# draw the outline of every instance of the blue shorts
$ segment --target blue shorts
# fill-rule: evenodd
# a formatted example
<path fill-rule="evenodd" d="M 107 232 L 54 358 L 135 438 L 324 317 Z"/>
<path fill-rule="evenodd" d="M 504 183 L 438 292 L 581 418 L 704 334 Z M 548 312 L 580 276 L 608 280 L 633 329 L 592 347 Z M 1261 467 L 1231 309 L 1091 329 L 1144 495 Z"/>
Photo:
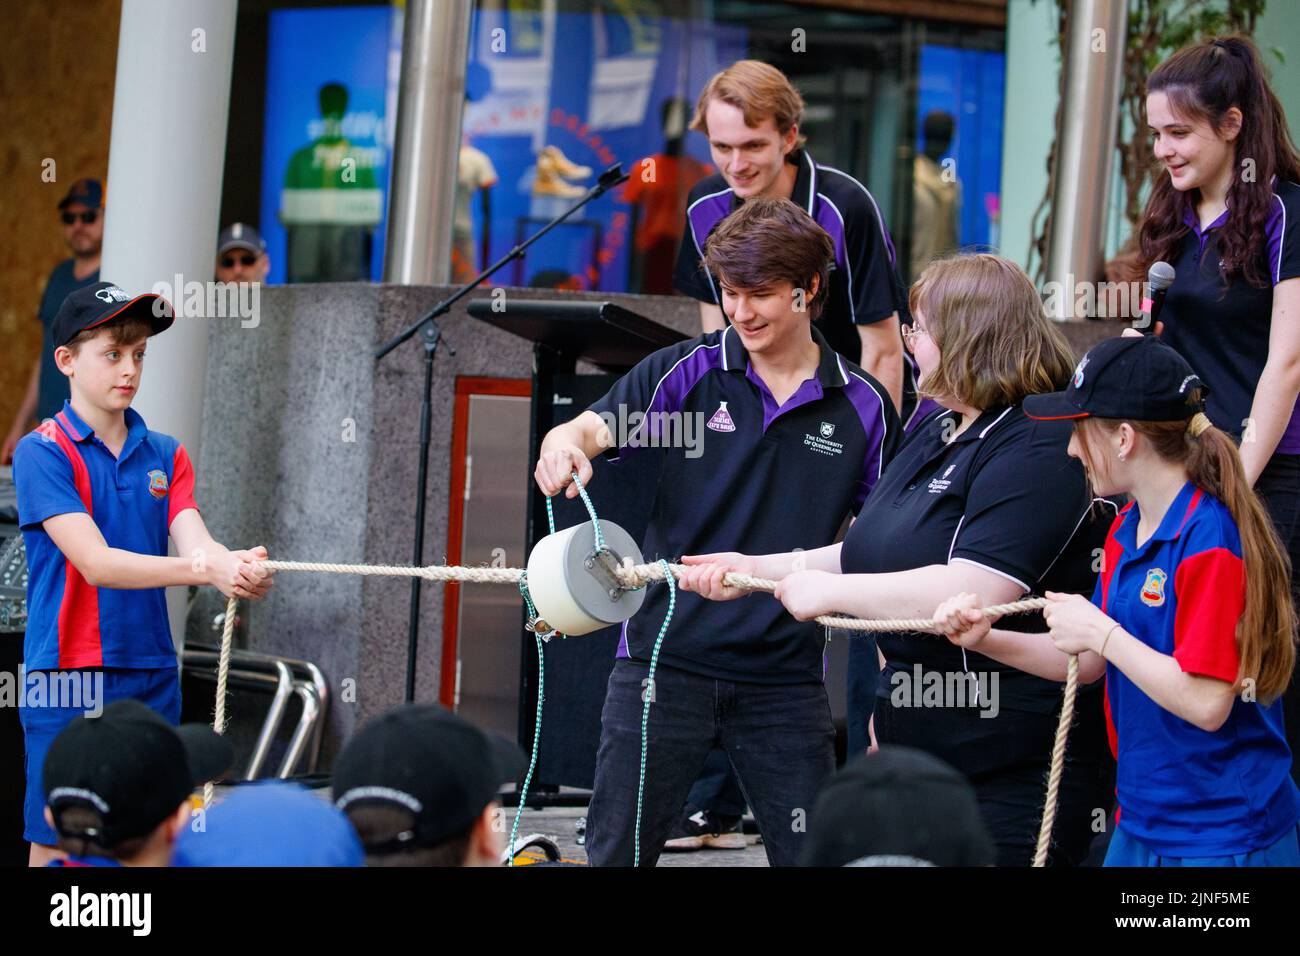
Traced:
<path fill-rule="evenodd" d="M 52 742 L 69 723 L 87 713 L 96 713 L 113 701 L 130 698 L 145 703 L 174 725 L 179 723 L 181 705 L 179 676 L 176 666 L 157 669 L 124 669 L 114 668 L 27 672 L 20 693 L 20 719 L 24 729 L 26 778 L 27 782 L 24 806 L 24 838 L 30 842 L 50 846 L 57 845 L 57 835 L 44 819 L 45 797 L 43 771 L 46 754 Z M 33 682 L 43 682 L 47 690 L 38 697 Z M 68 690 L 75 685 L 78 697 Z"/>
<path fill-rule="evenodd" d="M 1103 865 L 1109 867 L 1117 866 L 1128 867 L 1300 867 L 1300 824 L 1290 829 L 1272 845 L 1248 853 L 1214 857 L 1163 857 L 1154 853 L 1144 843 L 1129 835 L 1120 824 L 1113 833 Z"/>

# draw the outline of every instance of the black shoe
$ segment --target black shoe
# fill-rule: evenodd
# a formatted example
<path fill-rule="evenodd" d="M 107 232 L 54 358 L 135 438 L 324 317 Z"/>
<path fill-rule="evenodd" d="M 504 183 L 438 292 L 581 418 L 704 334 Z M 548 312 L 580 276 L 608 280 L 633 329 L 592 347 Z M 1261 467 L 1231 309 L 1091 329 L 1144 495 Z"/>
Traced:
<path fill-rule="evenodd" d="M 710 812 L 688 805 L 683 812 L 683 816 L 664 847 L 665 852 L 687 852 L 705 849 L 746 849 L 748 844 L 741 827 L 740 817 L 721 817 Z"/>

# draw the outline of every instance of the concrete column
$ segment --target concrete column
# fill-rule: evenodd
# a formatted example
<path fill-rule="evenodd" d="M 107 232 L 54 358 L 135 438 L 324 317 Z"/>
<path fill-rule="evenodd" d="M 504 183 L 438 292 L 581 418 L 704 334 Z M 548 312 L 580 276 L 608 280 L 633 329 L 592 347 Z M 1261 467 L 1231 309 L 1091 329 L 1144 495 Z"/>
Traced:
<path fill-rule="evenodd" d="M 452 230 L 470 25 L 473 0 L 407 0 L 403 37 L 401 75 L 389 197 L 384 270 L 384 282 L 403 284 L 444 285 L 449 282 Z"/>
<path fill-rule="evenodd" d="M 198 453 L 210 318 L 187 314 L 184 284 L 213 281 L 237 6 L 232 0 L 123 0 L 121 15 L 105 207 L 106 213 L 101 275 L 129 292 L 162 291 L 178 310 L 173 327 L 150 343 L 140 392 L 133 405 L 152 429 L 174 435 L 186 446 L 198 470 L 204 466 Z M 185 596 L 180 588 L 169 593 L 174 635 L 180 636 L 177 614 Z"/>
<path fill-rule="evenodd" d="M 1074 299 L 1073 281 L 1093 282 L 1101 277 L 1104 233 L 1114 152 L 1125 46 L 1127 5 L 1125 0 L 1075 0 L 1069 17 L 1063 67 L 1066 77 L 1053 200 L 1053 221 L 1048 252 L 1048 280 L 1061 283 L 1066 297 Z"/>

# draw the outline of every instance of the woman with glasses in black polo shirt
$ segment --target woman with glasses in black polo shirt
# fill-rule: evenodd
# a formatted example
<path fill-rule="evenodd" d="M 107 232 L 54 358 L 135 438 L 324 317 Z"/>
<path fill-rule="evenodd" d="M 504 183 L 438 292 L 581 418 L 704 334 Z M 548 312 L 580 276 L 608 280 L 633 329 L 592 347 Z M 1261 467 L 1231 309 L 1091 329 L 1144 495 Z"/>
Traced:
<path fill-rule="evenodd" d="M 1137 281 L 1156 260 L 1170 263 L 1177 273 L 1160 314 L 1162 340 L 1176 349 L 1209 387 L 1206 414 L 1214 425 L 1239 441 L 1246 477 L 1266 506 L 1295 568 L 1300 568 L 1300 417 L 1295 406 L 1300 387 L 1300 162 L 1281 105 L 1271 89 L 1258 51 L 1249 39 L 1231 35 L 1184 48 L 1162 63 L 1148 78 L 1146 107 L 1155 157 L 1160 164 L 1138 234 Z M 1294 682 L 1283 698 L 1287 740 L 1294 754 L 1300 749 L 1300 695 Z M 1300 768 L 1293 765 L 1292 777 L 1300 781 Z"/>
<path fill-rule="evenodd" d="M 727 569 L 780 580 L 776 596 L 801 621 L 834 611 L 866 618 L 929 618 L 932 600 L 970 589 L 988 606 L 1048 590 L 1090 594 L 1096 578 L 1093 551 L 1102 545 L 1108 520 L 1097 520 L 1083 468 L 1068 456 L 1069 422 L 1033 422 L 1018 407 L 1024 396 L 1062 389 L 1072 376 L 1073 356 L 1027 275 L 1011 261 L 981 253 L 939 261 L 929 266 L 911 289 L 908 342 L 923 376 L 918 389 L 944 406 L 919 425 L 884 471 L 841 544 L 806 552 L 758 556 L 731 554 L 682 557 L 691 568 L 679 586 L 724 601 L 743 594 L 720 583 Z M 1031 863 L 1061 693 L 1060 686 L 924 634 L 882 634 L 877 637 L 884 665 L 873 720 L 877 741 L 925 749 L 968 775 L 1004 866 Z M 1082 691 L 1061 792 L 1051 861 L 1077 865 L 1088 853 L 1095 809 L 1109 807 L 1113 785 L 1099 691 Z M 1008 628 L 1043 630 L 1040 614 L 1005 619 Z"/>

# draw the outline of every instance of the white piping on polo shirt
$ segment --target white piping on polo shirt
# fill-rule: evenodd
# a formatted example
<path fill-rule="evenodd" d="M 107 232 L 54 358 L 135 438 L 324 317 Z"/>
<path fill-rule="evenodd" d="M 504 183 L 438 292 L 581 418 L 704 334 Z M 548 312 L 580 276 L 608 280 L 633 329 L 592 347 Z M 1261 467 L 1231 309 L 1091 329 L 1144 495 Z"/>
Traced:
<path fill-rule="evenodd" d="M 855 378 L 858 378 L 871 389 L 876 396 L 880 407 L 880 414 L 882 426 L 882 436 L 887 434 L 887 422 L 884 412 L 884 400 L 874 386 L 871 385 L 870 381 L 856 373 L 852 373 Z M 885 445 L 883 439 L 880 445 L 880 452 L 878 460 L 878 470 L 877 479 L 883 472 L 883 452 Z M 841 365 L 841 372 L 845 371 Z"/>
<path fill-rule="evenodd" d="M 816 177 L 817 165 L 812 159 L 806 148 L 803 152 L 803 157 L 809 168 L 810 178 L 808 204 L 805 211 L 811 216 L 814 215 L 813 211 L 817 195 L 816 184 Z"/>
<path fill-rule="evenodd" d="M 1285 241 L 1286 219 L 1286 207 L 1280 196 L 1276 192 L 1271 193 L 1278 202 L 1282 212 L 1282 218 L 1277 259 L 1274 271 L 1274 285 L 1280 281 L 1280 272 Z"/>
<path fill-rule="evenodd" d="M 690 213 L 696 205 L 708 199 L 732 192 L 731 187 L 701 197 L 689 205 L 686 213 L 687 222 L 690 227 L 691 237 L 701 261 L 704 257 L 703 250 L 695 230 L 693 222 L 690 218 Z M 703 271 L 708 279 L 710 287 L 713 292 L 716 305 L 720 305 L 720 297 L 708 269 L 704 267 Z"/>
<path fill-rule="evenodd" d="M 1093 497 L 1090 501 L 1065 543 L 1037 580 L 1041 581 L 1050 571 L 1073 538 L 1093 507 L 1099 502 L 1104 506 L 1110 506 L 1118 514 L 1118 507 L 1108 500 L 1100 497 Z"/>
<path fill-rule="evenodd" d="M 981 568 L 1013 582 L 1018 585 L 1026 592 L 1031 590 L 1027 585 L 1006 573 L 971 560 L 963 558 L 953 559 L 952 555 L 955 548 L 955 544 L 966 515 L 962 514 L 949 546 L 948 563 L 961 562 Z M 1009 406 L 999 416 L 979 433 L 978 438 L 982 440 L 993 427 L 1001 421 L 1016 406 Z M 969 673 L 966 651 L 966 647 L 962 647 L 963 669 L 964 673 Z M 978 704 L 978 683 L 975 690 L 975 703 Z"/>
<path fill-rule="evenodd" d="M 842 377 L 842 384 L 845 385 L 849 384 L 847 373 L 843 365 L 842 357 L 838 353 L 834 353 L 836 357 L 838 367 Z"/>
<path fill-rule="evenodd" d="M 1008 408 L 980 432 L 979 436 L 981 439 L 986 436 L 988 432 L 1006 416 L 1015 406 L 1008 406 Z"/>
<path fill-rule="evenodd" d="M 718 345 L 709 345 L 702 343 L 688 353 L 672 365 L 657 382 L 646 408 L 647 417 L 629 437 L 628 445 L 630 445 L 632 437 L 636 436 L 649 420 L 648 416 L 663 381 L 681 364 L 701 349 L 715 349 L 721 347 L 721 337 Z M 725 348 L 722 354 L 725 368 Z"/>
<path fill-rule="evenodd" d="M 852 270 L 847 241 L 847 229 L 843 215 L 835 204 L 828 197 L 818 194 L 820 198 L 829 206 L 839 219 L 841 226 L 841 234 L 844 241 L 846 277 L 848 289 L 848 298 L 850 309 L 850 319 L 856 326 L 856 311 L 854 302 Z"/>
<path fill-rule="evenodd" d="M 870 191 L 859 181 L 854 177 L 838 169 L 822 164 L 821 169 L 839 174 L 860 188 L 869 200 L 875 212 L 878 225 L 887 251 L 889 247 L 889 241 L 884 222 L 877 203 Z"/>

